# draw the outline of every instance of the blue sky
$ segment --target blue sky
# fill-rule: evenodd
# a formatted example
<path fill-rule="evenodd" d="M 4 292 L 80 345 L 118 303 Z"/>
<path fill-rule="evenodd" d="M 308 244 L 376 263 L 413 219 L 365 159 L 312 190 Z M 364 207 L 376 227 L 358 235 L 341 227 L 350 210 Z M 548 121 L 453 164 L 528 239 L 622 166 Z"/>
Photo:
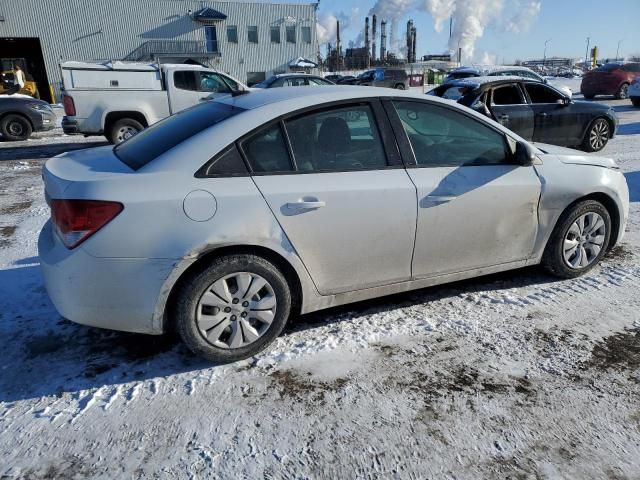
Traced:
<path fill-rule="evenodd" d="M 476 42 L 476 54 L 484 52 L 494 55 L 498 62 L 537 57 L 542 58 L 545 40 L 550 39 L 547 49 L 547 56 L 584 57 L 586 48 L 586 37 L 591 37 L 591 46 L 597 45 L 602 57 L 615 57 L 618 40 L 623 40 L 620 46 L 620 55 L 640 55 L 640 0 L 540 0 L 541 6 L 540 12 L 527 31 L 522 33 L 507 32 L 502 28 L 489 26 L 484 32 L 483 37 Z M 417 28 L 417 55 L 441 53 L 447 49 L 448 33 L 448 24 L 444 27 L 441 33 L 435 32 L 433 18 L 426 12 L 414 9 L 402 19 L 400 28 L 404 29 L 409 18 L 413 19 Z M 354 39 L 364 24 L 364 18 L 375 2 L 362 0 L 347 2 L 343 0 L 320 0 L 319 14 L 343 12 L 350 17 L 353 8 L 358 8 L 360 12 L 359 20 L 342 33 L 345 40 Z M 504 0 L 507 4 L 513 0 Z M 423 5 L 424 0 L 418 2 Z"/>

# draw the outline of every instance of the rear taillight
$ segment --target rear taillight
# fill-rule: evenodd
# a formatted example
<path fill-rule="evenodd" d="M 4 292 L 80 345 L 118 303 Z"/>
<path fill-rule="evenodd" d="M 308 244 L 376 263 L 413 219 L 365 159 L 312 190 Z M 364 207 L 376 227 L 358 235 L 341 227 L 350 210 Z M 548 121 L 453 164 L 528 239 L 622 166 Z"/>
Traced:
<path fill-rule="evenodd" d="M 53 199 L 51 203 L 52 218 L 57 234 L 68 249 L 73 249 L 100 229 L 117 216 L 123 209 L 123 205 L 117 202 L 90 200 L 57 200 Z"/>
<path fill-rule="evenodd" d="M 63 103 L 65 114 L 68 116 L 74 116 L 76 115 L 76 111 L 74 101 L 72 97 L 65 94 L 64 96 L 63 94 Z"/>

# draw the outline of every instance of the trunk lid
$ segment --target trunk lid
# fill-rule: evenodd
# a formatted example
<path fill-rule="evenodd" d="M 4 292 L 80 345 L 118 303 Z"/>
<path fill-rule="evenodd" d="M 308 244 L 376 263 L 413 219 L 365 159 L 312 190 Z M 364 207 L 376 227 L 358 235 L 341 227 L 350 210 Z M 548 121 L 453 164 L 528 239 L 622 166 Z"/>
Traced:
<path fill-rule="evenodd" d="M 119 175 L 133 173 L 131 169 L 118 159 L 113 152 L 113 146 L 106 146 L 68 152 L 49 159 L 43 167 L 42 174 L 45 187 L 45 195 L 48 199 L 55 198 L 64 198 L 64 193 L 74 182 L 93 182 Z"/>

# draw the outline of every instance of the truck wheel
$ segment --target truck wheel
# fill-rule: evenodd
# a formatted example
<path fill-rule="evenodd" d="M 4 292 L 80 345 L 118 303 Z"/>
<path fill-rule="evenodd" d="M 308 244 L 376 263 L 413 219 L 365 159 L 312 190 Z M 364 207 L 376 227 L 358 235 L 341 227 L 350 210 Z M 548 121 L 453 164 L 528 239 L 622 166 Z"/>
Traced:
<path fill-rule="evenodd" d="M 23 116 L 15 114 L 11 114 L 4 117 L 0 122 L 0 132 L 5 139 L 11 141 L 22 141 L 28 139 L 32 132 L 32 127 L 29 121 Z"/>
<path fill-rule="evenodd" d="M 117 144 L 121 143 L 144 129 L 144 126 L 139 122 L 130 118 L 123 118 L 116 121 L 112 126 L 107 137 L 110 142 L 117 145 Z"/>

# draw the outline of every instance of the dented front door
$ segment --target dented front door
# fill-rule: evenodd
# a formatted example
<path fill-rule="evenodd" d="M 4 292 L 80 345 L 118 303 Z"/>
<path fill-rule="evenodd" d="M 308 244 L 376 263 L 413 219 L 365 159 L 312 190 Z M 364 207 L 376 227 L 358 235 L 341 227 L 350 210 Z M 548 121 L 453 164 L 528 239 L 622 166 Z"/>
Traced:
<path fill-rule="evenodd" d="M 443 274 L 459 272 L 526 259 L 531 256 L 538 227 L 538 216 L 537 211 L 540 194 L 540 181 L 533 168 L 506 164 L 494 165 L 422 168 L 407 169 L 418 190 L 418 221 L 412 272 L 414 279 Z"/>

